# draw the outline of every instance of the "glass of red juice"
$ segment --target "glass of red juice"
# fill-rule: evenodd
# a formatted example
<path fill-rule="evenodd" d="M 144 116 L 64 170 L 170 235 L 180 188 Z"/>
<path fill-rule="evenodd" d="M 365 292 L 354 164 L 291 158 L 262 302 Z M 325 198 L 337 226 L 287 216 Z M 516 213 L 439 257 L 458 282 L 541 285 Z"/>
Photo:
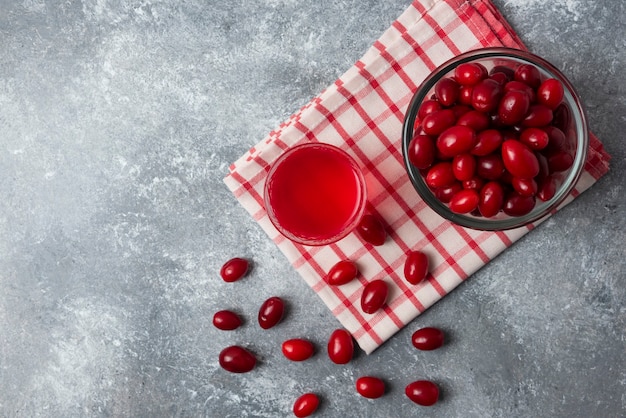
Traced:
<path fill-rule="evenodd" d="M 286 151 L 272 164 L 266 180 L 264 194 L 265 206 L 270 220 L 280 233 L 295 243 L 317 246 L 333 243 L 345 237 L 357 226 L 364 212 L 366 200 L 366 188 L 363 174 L 354 159 L 344 151 L 337 147 L 326 143 L 311 142 L 294 146 Z"/>

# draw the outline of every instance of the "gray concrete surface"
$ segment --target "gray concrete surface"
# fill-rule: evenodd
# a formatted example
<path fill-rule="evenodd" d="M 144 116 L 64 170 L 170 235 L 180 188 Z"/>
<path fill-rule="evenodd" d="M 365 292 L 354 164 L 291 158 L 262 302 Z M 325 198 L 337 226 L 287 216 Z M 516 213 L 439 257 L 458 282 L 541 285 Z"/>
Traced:
<path fill-rule="evenodd" d="M 409 4 L 407 0 L 294 1 L 290 0 L 85 1 L 2 0 L 0 12 L 0 416 L 7 417 L 196 417 L 289 417 L 293 399 L 303 391 L 314 390 L 323 396 L 319 417 L 626 417 L 626 224 L 625 152 L 626 112 L 626 6 L 622 1 L 553 0 L 498 0 L 494 1 L 531 49 L 559 66 L 573 81 L 586 104 L 591 126 L 613 156 L 611 172 L 589 191 L 485 267 L 370 356 L 360 355 L 347 367 L 334 366 L 321 352 L 305 364 L 288 363 L 280 353 L 279 341 L 294 335 L 307 336 L 322 349 L 336 321 L 221 183 L 229 164 L 347 69 Z M 249 344 L 262 358 L 254 373 L 233 376 L 218 368 L 218 351 L 233 343 Z M 442 402 L 428 409 L 415 406 L 403 396 L 404 385 L 421 377 L 438 381 L 443 390 Z M 256 309 L 272 293 L 288 300 L 288 321 L 265 333 L 255 323 Z M 419 353 L 409 344 L 412 331 L 425 325 L 440 326 L 450 335 L 447 345 L 434 353 Z M 252 274 L 239 283 L 225 284 L 217 276 L 221 264 L 234 255 L 254 259 Z M 389 393 L 374 402 L 355 395 L 353 381 L 364 374 L 380 375 L 387 381 Z M 234 308 L 246 318 L 246 325 L 236 333 L 219 332 L 210 324 L 214 310 Z"/>

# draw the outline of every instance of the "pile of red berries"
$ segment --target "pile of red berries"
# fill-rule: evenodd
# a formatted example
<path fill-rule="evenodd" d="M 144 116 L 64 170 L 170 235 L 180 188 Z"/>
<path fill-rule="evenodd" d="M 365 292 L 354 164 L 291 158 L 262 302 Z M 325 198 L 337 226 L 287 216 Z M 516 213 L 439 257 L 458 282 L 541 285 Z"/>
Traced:
<path fill-rule="evenodd" d="M 531 64 L 519 64 L 513 67 L 498 65 L 489 70 L 479 62 L 466 62 L 457 66 L 452 76 L 442 78 L 435 84 L 433 96 L 422 102 L 417 114 L 415 133 L 408 147 L 407 158 L 421 172 L 426 183 L 440 201 L 448 205 L 452 212 L 491 218 L 502 212 L 510 216 L 523 216 L 532 211 L 538 201 L 548 201 L 554 196 L 564 177 L 563 172 L 569 169 L 574 162 L 575 142 L 568 132 L 570 112 L 564 101 L 564 87 L 558 79 L 543 77 L 538 68 Z"/>

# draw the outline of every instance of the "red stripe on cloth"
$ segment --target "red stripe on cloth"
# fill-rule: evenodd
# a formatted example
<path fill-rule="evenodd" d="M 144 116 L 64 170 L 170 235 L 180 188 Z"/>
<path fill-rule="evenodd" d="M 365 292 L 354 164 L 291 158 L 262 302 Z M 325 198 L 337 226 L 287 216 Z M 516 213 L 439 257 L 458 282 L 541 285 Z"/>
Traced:
<path fill-rule="evenodd" d="M 477 36 L 481 47 L 491 47 L 503 44 L 502 40 L 490 27 L 480 27 L 474 22 L 483 20 L 482 18 L 475 8 L 468 4 L 458 16 L 462 20 L 464 24 L 473 29 L 474 32 L 479 31 L 480 36 Z"/>
<path fill-rule="evenodd" d="M 437 66 L 430 58 L 426 53 L 422 45 L 417 42 L 410 34 L 404 33 L 402 36 L 403 40 L 411 47 L 417 56 L 432 72 Z"/>
<path fill-rule="evenodd" d="M 455 224 L 454 226 L 457 232 L 464 240 L 467 244 L 470 249 L 480 258 L 483 263 L 487 263 L 490 259 L 481 248 L 481 243 L 477 242 L 474 238 L 472 238 L 466 229 Z M 486 235 L 484 234 L 478 236 L 484 241 Z"/>
<path fill-rule="evenodd" d="M 390 65 L 390 66 L 408 88 L 412 92 L 417 90 L 417 86 L 413 80 L 413 78 L 406 73 L 401 65 L 397 62 L 395 58 L 386 51 L 382 51 L 381 55 Z M 399 110 L 392 99 L 385 93 L 380 89 L 378 89 L 378 84 L 376 87 L 372 86 L 380 93 L 384 93 L 386 99 L 384 99 L 386 103 L 390 102 L 393 106 L 390 105 L 390 109 L 392 109 L 393 113 L 398 115 L 399 118 L 402 122 L 404 118 L 404 113 Z M 366 77 L 372 77 L 372 74 L 366 73 Z M 362 71 L 365 72 L 364 68 Z"/>
<path fill-rule="evenodd" d="M 455 24 L 454 20 L 450 25 L 446 25 L 445 29 L 440 26 L 439 22 L 427 13 L 423 5 L 419 2 L 414 2 L 415 7 L 423 14 L 423 18 L 435 32 L 444 43 L 455 56 L 460 54 L 461 52 L 454 42 L 447 36 L 450 31 L 458 26 L 458 20 Z"/>
<path fill-rule="evenodd" d="M 470 5 L 472 6 L 485 21 L 487 26 L 498 36 L 503 45 L 510 47 L 522 49 L 526 49 L 526 48 L 522 40 L 517 34 L 495 6 L 490 1 L 480 0 L 469 0 Z"/>
<path fill-rule="evenodd" d="M 437 292 L 441 297 L 447 295 L 447 292 L 439 282 L 435 276 L 431 274 L 429 274 L 426 279 L 428 282 Z"/>
<path fill-rule="evenodd" d="M 401 34 L 405 33 L 407 30 L 405 26 L 400 22 L 396 20 L 396 21 L 393 22 L 391 26 L 394 28 Z M 382 51 L 385 49 L 381 49 L 379 46 L 379 45 L 383 45 L 378 41 L 376 41 L 374 45 L 380 50 Z"/>
<path fill-rule="evenodd" d="M 495 234 L 501 241 L 506 247 L 512 245 L 512 241 L 510 239 L 504 232 L 500 231 L 496 231 Z"/>
<path fill-rule="evenodd" d="M 365 333 L 378 345 L 382 344 L 384 341 L 379 335 L 369 324 L 370 323 L 364 322 L 360 328 L 353 332 L 353 336 L 357 341 L 362 338 Z"/>
<path fill-rule="evenodd" d="M 445 269 L 449 267 L 456 273 L 459 278 L 464 279 L 468 276 L 466 273 L 458 264 L 452 255 L 446 250 L 445 246 L 441 243 L 437 237 L 439 235 L 447 230 L 450 224 L 442 224 L 432 232 L 425 229 L 423 232 L 428 238 L 433 246 L 439 254 L 443 257 L 445 264 L 441 266 Z M 435 279 L 438 276 L 437 271 L 433 275 Z"/>

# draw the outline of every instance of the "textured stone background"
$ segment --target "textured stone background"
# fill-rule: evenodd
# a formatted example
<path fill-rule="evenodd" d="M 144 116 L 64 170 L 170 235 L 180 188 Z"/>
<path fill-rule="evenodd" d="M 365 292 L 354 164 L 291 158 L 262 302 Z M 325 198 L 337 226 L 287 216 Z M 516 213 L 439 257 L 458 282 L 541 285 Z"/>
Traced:
<path fill-rule="evenodd" d="M 229 164 L 346 70 L 408 5 L 408 0 L 373 1 L 217 0 L 162 1 L 88 0 L 82 1 L 0 0 L 0 331 L 0 417 L 134 416 L 289 417 L 293 399 L 306 390 L 315 390 L 324 397 L 318 416 L 377 417 L 626 417 L 626 209 L 624 133 L 626 129 L 626 8 L 623 1 L 499 0 L 494 1 L 532 50 L 548 59 L 567 73 L 586 103 L 590 125 L 613 156 L 611 172 L 576 201 L 521 240 L 370 356 L 360 355 L 347 367 L 331 365 L 323 352 L 327 336 L 339 324 L 221 183 Z M 261 355 L 261 365 L 252 373 L 236 376 L 220 370 L 217 361 L 219 350 L 233 343 L 247 344 Z M 429 409 L 417 407 L 403 396 L 404 385 L 421 377 L 438 381 L 443 389 L 442 402 Z M 269 295 L 280 295 L 289 302 L 288 319 L 271 331 L 261 332 L 254 319 L 259 305 Z M 279 341 L 295 335 L 308 336 L 322 352 L 304 364 L 288 363 L 280 354 Z M 435 352 L 419 353 L 409 344 L 412 331 L 426 325 L 441 326 L 450 336 L 447 346 Z M 226 285 L 217 276 L 222 263 L 235 255 L 254 259 L 253 272 L 243 281 Z M 352 382 L 363 374 L 380 375 L 391 389 L 385 397 L 372 402 L 355 395 Z M 214 310 L 234 308 L 248 319 L 244 327 L 235 333 L 218 332 L 210 323 Z"/>

